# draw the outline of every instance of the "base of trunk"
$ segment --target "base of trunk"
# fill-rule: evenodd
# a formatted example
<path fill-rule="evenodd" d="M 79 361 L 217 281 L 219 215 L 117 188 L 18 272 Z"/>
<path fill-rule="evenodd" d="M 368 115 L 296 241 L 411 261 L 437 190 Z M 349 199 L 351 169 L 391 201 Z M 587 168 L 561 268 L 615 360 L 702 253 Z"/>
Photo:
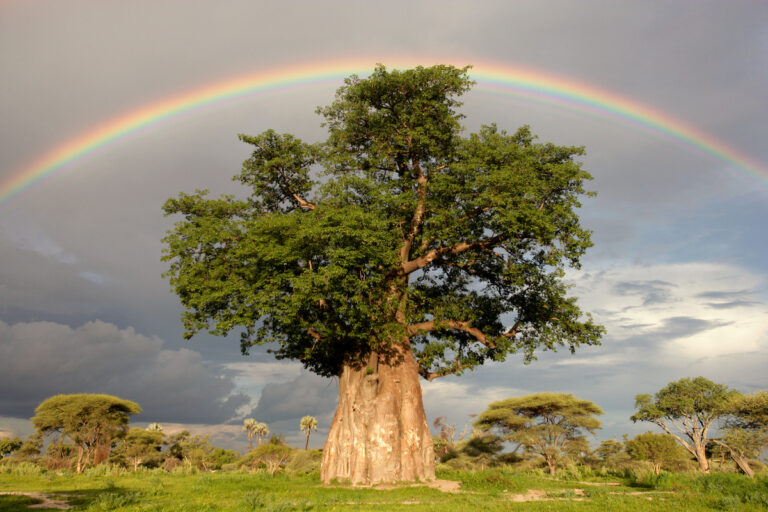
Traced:
<path fill-rule="evenodd" d="M 407 346 L 398 346 L 392 351 L 396 353 L 385 360 L 375 353 L 368 358 L 368 365 L 359 367 L 345 366 L 339 380 L 339 401 L 323 453 L 321 477 L 326 484 L 335 479 L 361 485 L 406 481 L 435 480 L 435 461 L 432 440 L 424 410 L 417 364 Z"/>

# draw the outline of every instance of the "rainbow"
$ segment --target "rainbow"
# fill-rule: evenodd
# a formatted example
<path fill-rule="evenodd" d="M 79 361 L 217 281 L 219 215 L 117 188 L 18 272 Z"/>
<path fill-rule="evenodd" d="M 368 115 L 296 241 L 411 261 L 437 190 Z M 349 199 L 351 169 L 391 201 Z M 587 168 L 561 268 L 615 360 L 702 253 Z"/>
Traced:
<path fill-rule="evenodd" d="M 57 146 L 29 165 L 11 174 L 10 178 L 0 183 L 0 206 L 42 181 L 69 167 L 86 155 L 150 126 L 194 110 L 271 91 L 331 84 L 340 84 L 343 78 L 351 74 L 366 75 L 372 70 L 372 61 L 359 59 L 300 65 L 247 74 L 215 82 L 138 108 L 108 121 Z M 662 136 L 697 152 L 717 159 L 757 177 L 768 178 L 768 169 L 762 164 L 722 141 L 664 113 L 625 97 L 595 86 L 536 70 L 499 63 L 474 63 L 470 74 L 476 85 L 475 89 L 512 96 L 587 113 L 620 122 Z M 405 68 L 417 66 L 419 62 L 396 58 L 384 61 L 389 68 Z M 433 62 L 446 62 L 456 59 L 436 60 Z"/>

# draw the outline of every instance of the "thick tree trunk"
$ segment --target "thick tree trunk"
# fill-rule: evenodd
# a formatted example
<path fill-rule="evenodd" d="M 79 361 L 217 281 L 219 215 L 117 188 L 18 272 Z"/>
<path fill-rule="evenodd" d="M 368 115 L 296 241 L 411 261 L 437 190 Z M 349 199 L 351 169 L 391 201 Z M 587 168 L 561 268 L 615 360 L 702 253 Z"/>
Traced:
<path fill-rule="evenodd" d="M 695 448 L 695 456 L 699 464 L 701 471 L 706 474 L 709 474 L 710 470 L 709 463 L 706 456 L 705 447 L 703 444 L 696 443 Z"/>
<path fill-rule="evenodd" d="M 396 345 L 394 357 L 386 360 L 376 354 L 370 355 L 367 366 L 355 367 L 345 366 L 339 380 L 339 402 L 323 452 L 321 475 L 323 482 L 328 483 L 333 479 L 364 485 L 388 482 L 430 480 L 435 478 L 435 461 L 432 441 L 424 410 L 417 364 L 407 345 Z"/>
<path fill-rule="evenodd" d="M 550 457 L 546 457 L 546 461 L 548 466 L 549 472 L 551 476 L 555 476 L 556 474 L 556 469 L 557 465 L 555 460 L 554 459 Z"/>

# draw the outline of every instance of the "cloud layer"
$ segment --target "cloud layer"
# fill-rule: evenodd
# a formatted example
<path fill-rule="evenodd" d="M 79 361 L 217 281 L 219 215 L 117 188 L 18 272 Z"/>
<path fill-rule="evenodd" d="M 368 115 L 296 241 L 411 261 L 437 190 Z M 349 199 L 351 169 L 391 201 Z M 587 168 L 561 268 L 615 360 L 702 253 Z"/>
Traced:
<path fill-rule="evenodd" d="M 114 325 L 100 321 L 92 321 L 75 328 L 52 322 L 19 323 L 10 325 L 0 321 L 0 408 L 3 416 L 30 417 L 36 405 L 44 399 L 55 394 L 84 393 L 105 393 L 136 401 L 144 411 L 137 418 L 149 421 L 171 421 L 197 423 L 220 423 L 234 416 L 236 409 L 249 400 L 243 395 L 235 393 L 231 376 L 218 373 L 205 365 L 199 353 L 187 349 L 165 350 L 161 339 L 137 334 L 132 328 L 120 329 Z"/>

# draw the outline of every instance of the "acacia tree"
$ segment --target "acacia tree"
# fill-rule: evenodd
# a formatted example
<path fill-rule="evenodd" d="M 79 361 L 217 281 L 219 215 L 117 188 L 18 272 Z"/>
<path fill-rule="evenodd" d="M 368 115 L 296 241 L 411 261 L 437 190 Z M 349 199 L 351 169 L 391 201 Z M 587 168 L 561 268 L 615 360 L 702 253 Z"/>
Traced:
<path fill-rule="evenodd" d="M 305 451 L 308 447 L 308 443 L 311 431 L 312 430 L 317 430 L 318 425 L 317 418 L 308 415 L 301 418 L 300 423 L 300 431 L 306 431 Z"/>
<path fill-rule="evenodd" d="M 709 463 L 706 453 L 706 446 L 710 438 L 711 430 L 718 420 L 725 418 L 732 410 L 733 402 L 740 394 L 724 385 L 717 384 L 703 377 L 686 378 L 670 383 L 654 395 L 644 394 L 636 396 L 636 413 L 630 417 L 633 422 L 642 421 L 654 423 L 678 441 L 698 461 L 701 472 L 709 473 Z"/>
<path fill-rule="evenodd" d="M 682 459 L 680 451 L 684 455 L 685 453 L 675 439 L 666 434 L 661 434 L 649 432 L 638 435 L 634 438 L 626 442 L 626 449 L 631 456 L 639 460 L 647 460 L 652 464 L 655 474 L 660 476 L 661 466 L 666 462 Z"/>
<path fill-rule="evenodd" d="M 56 395 L 45 400 L 36 408 L 32 423 L 39 434 L 57 432 L 63 437 L 69 438 L 77 448 L 76 472 L 80 473 L 85 465 L 91 460 L 91 456 L 99 449 L 109 451 L 112 441 L 124 435 L 128 427 L 129 416 L 141 412 L 141 408 L 134 402 L 103 394 L 73 394 L 71 395 Z"/>
<path fill-rule="evenodd" d="M 755 475 L 749 463 L 749 458 L 758 458 L 762 450 L 768 447 L 768 389 L 751 394 L 739 396 L 732 401 L 728 416 L 724 423 L 720 438 L 712 438 L 713 442 L 730 455 L 740 471 L 750 477 Z"/>
<path fill-rule="evenodd" d="M 491 403 L 486 410 L 478 418 L 475 425 L 482 430 L 497 430 L 509 441 L 517 443 L 530 453 L 541 455 L 545 459 L 551 475 L 555 474 L 559 461 L 573 444 L 581 448 L 585 445 L 584 433 L 588 432 L 594 434 L 595 430 L 601 428 L 601 423 L 594 415 L 603 414 L 602 409 L 592 402 L 575 398 L 572 394 L 552 393 L 540 393 L 519 397 L 515 397 Z"/>
<path fill-rule="evenodd" d="M 240 328 L 242 350 L 270 342 L 276 357 L 296 359 L 314 373 L 339 377 L 339 401 L 323 454 L 322 480 L 337 478 L 362 483 L 435 478 L 432 440 L 423 407 L 419 376 L 428 380 L 473 369 L 489 360 L 500 361 L 513 352 L 531 362 L 535 349 L 597 343 L 603 329 L 584 316 L 562 281 L 566 265 L 578 267 L 580 258 L 591 243 L 575 212 L 589 176 L 576 160 L 583 148 L 539 144 L 526 126 L 511 135 L 491 125 L 463 138 L 457 98 L 471 87 L 467 69 L 439 66 L 392 72 L 379 65 L 368 78 L 348 77 L 330 106 L 319 109 L 330 135 L 324 143 L 307 144 L 292 136 L 269 131 L 257 136 L 239 136 L 254 149 L 236 180 L 252 189 L 249 198 L 208 198 L 205 190 L 168 200 L 163 211 L 184 217 L 165 237 L 165 260 L 171 262 L 167 275 L 186 310 L 182 316 L 187 338 L 202 330 L 221 336 Z"/>

